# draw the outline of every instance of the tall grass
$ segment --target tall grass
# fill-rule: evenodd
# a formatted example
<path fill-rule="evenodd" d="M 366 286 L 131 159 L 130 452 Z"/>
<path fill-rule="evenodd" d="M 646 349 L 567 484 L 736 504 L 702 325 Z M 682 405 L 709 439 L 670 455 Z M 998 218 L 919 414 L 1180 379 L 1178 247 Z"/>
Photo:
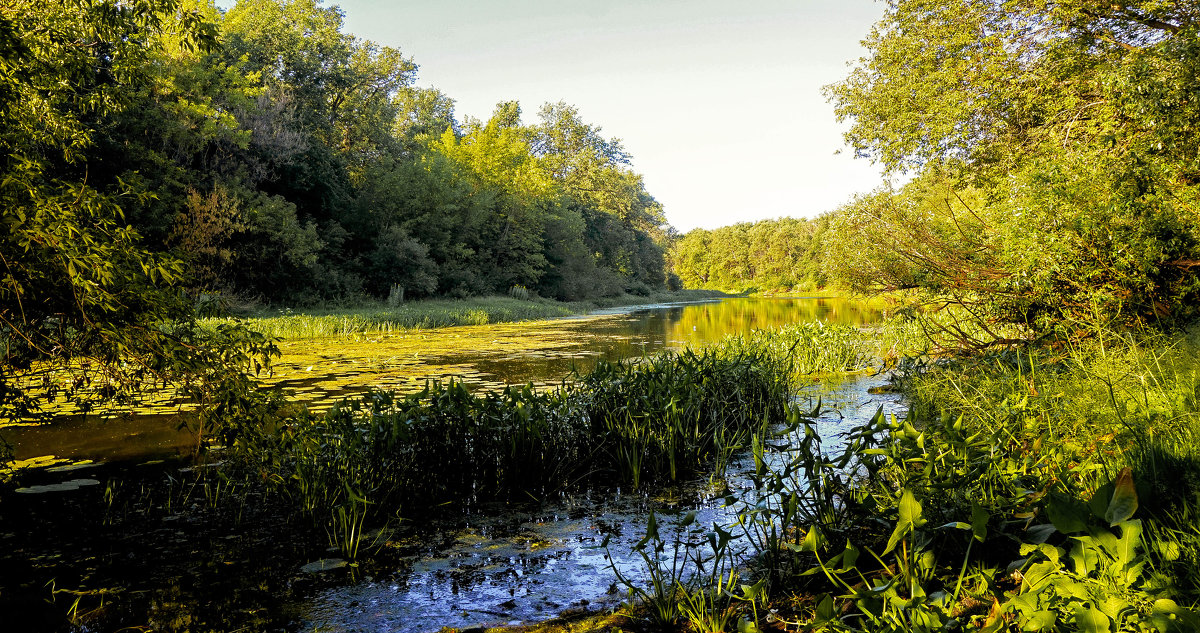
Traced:
<path fill-rule="evenodd" d="M 271 337 L 294 340 L 363 334 L 383 334 L 464 325 L 478 325 L 554 318 L 586 313 L 598 308 L 661 302 L 701 300 L 725 295 L 709 291 L 685 291 L 638 296 L 630 295 L 575 302 L 561 302 L 534 296 L 526 290 L 508 295 L 459 299 L 431 299 L 407 302 L 383 302 L 366 306 L 300 310 L 259 311 L 247 316 L 251 329 Z M 234 320 L 229 318 L 210 318 L 202 321 L 202 326 L 211 327 Z"/>
<path fill-rule="evenodd" d="M 775 593 L 806 592 L 811 607 L 778 605 L 782 618 L 799 626 L 831 631 L 992 630 L 1124 630 L 1192 631 L 1200 625 L 1200 528 L 1200 348 L 1196 333 L 1168 337 L 1121 334 L 1096 330 L 1085 342 L 1058 348 L 1019 348 L 945 361 L 910 364 L 902 383 L 913 404 L 907 421 L 876 418 L 844 434 L 844 451 L 828 455 L 820 447 L 814 426 L 797 423 L 798 441 L 765 445 L 785 457 L 781 462 L 762 459 L 739 522 L 759 553 L 754 560 L 758 574 L 771 579 Z"/>
<path fill-rule="evenodd" d="M 826 450 L 815 425 L 792 407 L 785 429 L 774 429 L 772 439 L 752 438 L 756 467 L 733 525 L 713 527 L 717 536 L 739 531 L 754 556 L 719 563 L 765 585 L 762 593 L 773 596 L 771 621 L 790 630 L 837 631 L 1200 631 L 1200 338 L 1196 333 L 1166 337 L 1142 337 L 1104 330 L 1073 346 L 1011 349 L 946 360 L 917 359 L 906 363 L 901 385 L 912 399 L 908 420 L 875 418 L 841 434 L 841 450 Z M 638 593 L 675 627 L 681 623 L 684 604 L 704 612 L 687 616 L 694 622 L 741 620 L 740 630 L 765 626 L 749 607 L 730 614 L 731 603 L 688 600 L 702 589 L 686 578 L 701 575 L 703 551 L 686 542 L 678 559 L 693 562 L 695 569 L 672 569 L 671 581 Z M 760 334 L 757 344 L 789 354 L 795 367 L 853 367 L 874 354 L 851 332 L 824 333 L 816 325 L 798 330 Z M 805 349 L 823 337 L 833 342 L 832 350 Z M 678 602 L 681 609 L 662 610 L 662 601 Z"/>
<path fill-rule="evenodd" d="M 543 494 L 588 482 L 641 486 L 652 481 L 677 479 L 708 467 L 721 468 L 731 454 L 782 416 L 790 391 L 782 365 L 759 352 L 727 345 L 666 355 L 640 362 L 607 363 L 553 390 L 535 391 L 531 385 L 475 394 L 458 382 L 429 384 L 421 393 L 405 396 L 379 391 L 338 405 L 327 414 L 290 416 L 269 424 L 236 429 L 235 449 L 245 472 L 293 500 L 299 510 L 320 522 L 332 516 L 331 534 L 362 534 L 367 522 L 445 504 L 467 511 L 479 500 Z M 338 543 L 343 552 L 355 551 L 349 544 Z"/>

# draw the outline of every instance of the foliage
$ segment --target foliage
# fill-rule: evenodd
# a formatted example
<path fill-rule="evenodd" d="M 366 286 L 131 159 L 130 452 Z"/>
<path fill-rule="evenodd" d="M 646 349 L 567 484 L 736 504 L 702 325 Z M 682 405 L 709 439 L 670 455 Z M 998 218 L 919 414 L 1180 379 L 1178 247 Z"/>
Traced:
<path fill-rule="evenodd" d="M 543 124 L 523 125 L 518 104 L 501 104 L 492 122 L 458 121 L 447 95 L 413 86 L 417 66 L 400 51 L 344 33 L 343 11 L 311 0 L 244 0 L 223 12 L 207 1 L 124 3 L 89 1 L 7 6 L 3 25 L 5 146 L 15 152 L 6 165 L 6 208 L 52 209 L 59 223 L 27 210 L 6 215 L 15 241 L 25 230 L 49 236 L 54 227 L 93 226 L 97 240 L 129 254 L 126 264 L 144 260 L 158 283 L 294 304 L 385 297 L 397 286 L 413 298 L 499 293 L 517 283 L 556 298 L 574 299 L 660 289 L 664 284 L 662 209 L 645 190 L 617 141 L 605 139 L 565 103 L 546 107 Z M 72 267 L 100 271 L 124 265 L 119 257 L 74 258 Z M 17 262 L 10 262 L 16 285 L 33 286 Z M 170 263 L 178 257 L 192 276 Z M 48 289 L 62 281 L 45 278 Z"/>
<path fill-rule="evenodd" d="M 675 241 L 671 249 L 672 270 L 687 288 L 711 288 L 737 292 L 752 290 L 813 290 L 825 287 L 828 282 L 824 253 L 832 241 L 827 233 L 831 217 L 828 213 L 813 220 L 785 218 L 749 223 L 741 223 L 709 231 L 701 229 L 692 230 Z"/>
<path fill-rule="evenodd" d="M 105 156 L 97 139 L 113 128 L 113 121 L 135 105 L 138 92 L 153 83 L 154 63 L 169 45 L 181 50 L 205 50 L 215 42 L 211 26 L 196 12 L 176 2 L 93 2 L 8 3 L 0 11 L 0 202 L 4 209 L 0 239 L 0 339 L 5 347 L 0 363 L 0 415 L 7 420 L 35 416 L 42 405 L 63 396 L 89 406 L 97 402 L 126 404 L 149 384 L 181 381 L 203 395 L 249 389 L 245 373 L 255 361 L 263 364 L 274 349 L 268 340 L 235 327 L 225 328 L 216 342 L 194 327 L 191 301 L 175 289 L 186 277 L 180 261 L 148 247 L 124 215 L 124 207 L 153 197 L 138 184 L 92 175 Z"/>
<path fill-rule="evenodd" d="M 740 532 L 752 555 L 725 549 L 722 564 L 761 579 L 775 609 L 769 622 L 816 631 L 933 631 L 956 630 L 1188 631 L 1200 624 L 1200 589 L 1193 555 L 1200 466 L 1193 441 L 1197 417 L 1195 336 L 1141 339 L 1095 334 L 1094 341 L 1062 354 L 1005 352 L 947 363 L 911 365 L 901 384 L 915 405 L 906 421 L 881 414 L 831 440 L 820 436 L 809 414 L 790 407 L 787 423 L 752 441 L 755 468 L 751 488 L 725 501 L 739 511 L 734 526 L 713 526 L 712 536 Z M 663 585 L 641 596 L 648 603 L 686 604 L 696 567 L 675 571 L 658 566 Z M 674 541 L 683 561 L 704 551 L 699 544 L 681 536 Z M 728 603 L 714 604 L 706 613 L 729 622 Z M 812 597 L 800 602 L 783 599 L 792 592 Z M 766 623 L 743 611 L 740 616 L 756 626 Z"/>
<path fill-rule="evenodd" d="M 634 486 L 687 476 L 707 466 L 721 467 L 732 453 L 783 411 L 788 382 L 775 363 L 756 352 L 729 347 L 667 355 L 642 363 L 603 364 L 593 372 L 555 389 L 539 392 L 528 385 L 473 395 L 460 383 L 429 383 L 422 392 L 404 397 L 382 391 L 340 404 L 325 415 L 291 414 L 280 410 L 253 418 L 236 418 L 223 430 L 244 473 L 290 499 L 300 511 L 322 523 L 330 518 L 330 530 L 337 534 L 361 533 L 367 521 L 388 520 L 378 513 L 415 512 L 451 502 L 464 509 L 480 501 L 522 495 L 543 495 L 583 482 L 629 483 Z"/>
<path fill-rule="evenodd" d="M 901 188 L 862 197 L 844 208 L 838 228 L 847 276 L 858 288 L 920 287 L 931 298 L 964 306 L 982 323 L 1015 322 L 1028 329 L 1027 338 L 1046 334 L 1070 338 L 1072 322 L 1098 316 L 1112 324 L 1164 328 L 1186 325 L 1194 316 L 1200 282 L 1195 274 L 1200 238 L 1196 231 L 1196 159 L 1194 127 L 1200 112 L 1191 98 L 1200 52 L 1195 11 L 1189 5 L 1143 2 L 1098 6 L 1090 3 L 894 0 L 866 42 L 869 51 L 847 79 L 827 89 L 841 119 L 852 124 L 846 138 L 860 154 L 882 162 L 890 171 L 913 171 L 917 177 Z"/>

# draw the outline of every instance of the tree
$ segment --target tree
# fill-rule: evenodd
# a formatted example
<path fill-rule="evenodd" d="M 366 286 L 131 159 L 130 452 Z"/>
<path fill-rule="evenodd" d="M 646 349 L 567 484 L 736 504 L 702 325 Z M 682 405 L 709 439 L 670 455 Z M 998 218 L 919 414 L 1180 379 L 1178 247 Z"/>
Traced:
<path fill-rule="evenodd" d="M 970 308 L 984 320 L 1005 321 L 1025 326 L 1031 334 L 1067 333 L 1078 320 L 1094 314 L 1125 325 L 1165 327 L 1189 321 L 1200 314 L 1200 281 L 1195 273 L 1200 256 L 1200 230 L 1196 212 L 1200 111 L 1193 97 L 1200 85 L 1200 41 L 1197 37 L 1197 9 L 1189 3 L 1016 0 L 894 0 L 865 43 L 870 51 L 846 80 L 827 89 L 841 119 L 851 123 L 847 138 L 860 154 L 880 161 L 890 170 L 929 174 L 894 197 L 884 193 L 856 202 L 849 215 L 870 213 L 876 228 L 868 232 L 869 244 L 882 261 L 907 262 L 889 274 L 903 276 L 935 298 Z M 948 195 L 928 189 L 935 181 Z"/>
<path fill-rule="evenodd" d="M 124 217 L 122 204 L 147 195 L 143 189 L 115 182 L 103 192 L 90 182 L 96 137 L 108 128 L 147 83 L 167 30 L 174 32 L 176 45 L 202 48 L 213 44 L 213 28 L 198 14 L 171 0 L 132 3 L 98 0 L 19 0 L 0 6 L 0 207 L 4 208 L 0 236 L 0 335 L 4 348 L 0 364 L 0 417 L 11 419 L 35 415 L 41 404 L 64 396 L 88 405 L 98 399 L 114 403 L 133 398 L 150 381 L 176 381 L 194 387 L 191 393 L 250 388 L 243 371 L 253 355 L 262 361 L 272 347 L 264 340 L 236 328 L 218 334 L 219 345 L 195 328 L 190 301 L 170 287 L 185 277 L 180 261 L 149 251 Z"/>

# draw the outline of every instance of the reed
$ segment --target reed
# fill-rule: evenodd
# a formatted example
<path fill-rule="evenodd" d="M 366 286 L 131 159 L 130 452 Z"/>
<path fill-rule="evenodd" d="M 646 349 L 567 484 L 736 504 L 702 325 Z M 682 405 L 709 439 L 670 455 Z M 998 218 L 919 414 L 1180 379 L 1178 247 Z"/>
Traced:
<path fill-rule="evenodd" d="M 536 296 L 530 291 L 513 290 L 506 296 L 475 297 L 462 299 L 429 299 L 406 302 L 391 300 L 354 307 L 339 306 L 306 310 L 288 309 L 256 312 L 244 319 L 252 329 L 270 337 L 292 340 L 371 334 L 385 334 L 445 327 L 547 319 L 586 313 L 598 308 L 676 301 L 692 301 L 726 295 L 709 291 L 687 291 L 654 294 L 646 297 L 629 295 L 574 302 L 561 302 Z M 232 323 L 240 319 L 222 317 L 201 320 L 202 326 L 215 329 L 218 325 Z"/>
<path fill-rule="evenodd" d="M 772 423 L 780 420 L 790 392 L 783 364 L 761 353 L 730 343 L 702 350 L 667 354 L 640 362 L 606 363 L 553 389 L 539 391 L 528 385 L 472 394 L 461 382 L 431 382 L 419 393 L 404 396 L 380 391 L 339 404 L 324 415 L 304 414 L 282 418 L 270 424 L 240 429 L 235 445 L 246 472 L 268 483 L 316 521 L 325 521 L 332 540 L 349 556 L 370 515 L 379 518 L 449 503 L 467 512 L 480 500 L 546 494 L 585 482 L 642 486 L 651 481 L 674 480 L 709 468 L 722 469 L 731 454 Z"/>

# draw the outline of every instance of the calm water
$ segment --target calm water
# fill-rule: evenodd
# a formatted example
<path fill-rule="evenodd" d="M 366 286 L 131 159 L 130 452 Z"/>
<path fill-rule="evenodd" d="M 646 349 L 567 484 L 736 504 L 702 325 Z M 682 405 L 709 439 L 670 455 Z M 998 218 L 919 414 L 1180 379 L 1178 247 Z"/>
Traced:
<path fill-rule="evenodd" d="M 134 470 L 164 468 L 184 487 L 189 478 L 177 464 L 149 465 L 149 458 L 190 450 L 192 436 L 174 430 L 179 416 L 160 413 L 110 419 L 80 418 L 41 428 L 10 429 L 4 433 L 22 459 L 50 454 L 67 459 L 109 461 L 108 465 L 74 464 L 44 470 L 25 485 L 88 482 L 77 491 L 21 496 L 25 506 L 0 508 L 0 524 L 23 525 L 19 514 L 33 511 L 59 518 L 45 525 L 46 535 L 25 530 L 0 531 L 0 542 L 12 555 L 0 557 L 0 587 L 19 587 L 18 593 L 0 591 L 0 603 L 37 598 L 45 613 L 46 573 L 65 586 L 133 586 L 133 590 L 115 589 L 112 605 L 151 603 L 149 616 L 132 608 L 130 624 L 141 626 L 141 617 L 173 629 L 205 604 L 207 622 L 245 622 L 261 618 L 306 633 L 341 631 L 424 633 L 443 628 L 533 622 L 571 611 L 616 605 L 626 597 L 615 581 L 614 566 L 634 582 L 645 583 L 645 567 L 631 546 L 643 537 L 647 512 L 662 515 L 664 535 L 683 512 L 696 510 L 701 528 L 728 521 L 735 510 L 722 506 L 724 493 L 749 493 L 746 472 L 753 464 L 734 461 L 722 481 L 698 480 L 649 492 L 580 491 L 547 501 L 479 506 L 470 516 L 405 517 L 392 526 L 387 567 L 373 567 L 370 578 L 346 567 L 316 572 L 295 559 L 317 552 L 306 563 L 327 554 L 309 544 L 270 542 L 289 528 L 263 524 L 249 541 L 203 522 L 186 526 L 173 514 L 153 528 L 154 543 L 124 543 L 122 533 L 107 534 L 93 504 L 124 479 L 137 482 Z M 814 319 L 857 325 L 874 322 L 881 315 L 839 299 L 735 299 L 722 302 L 619 311 L 579 318 L 286 344 L 271 381 L 318 411 L 337 399 L 371 387 L 417 390 L 428 379 L 458 379 L 478 389 L 529 381 L 549 385 L 602 359 L 617 360 L 688 345 L 704 345 L 732 334 Z M 902 416 L 903 404 L 894 394 L 872 395 L 867 390 L 886 381 L 877 375 L 822 388 L 827 414 L 816 422 L 824 437 L 834 438 L 839 430 L 869 418 L 879 407 Z M 140 517 L 141 507 L 156 503 L 146 488 L 131 489 L 127 512 Z M 263 578 L 282 574 L 290 597 L 281 605 L 277 593 L 263 591 Z M 203 504 L 209 490 L 182 489 L 191 505 Z M 268 556 L 272 548 L 297 553 Z M 818 397 L 816 391 L 796 396 L 801 399 Z M 608 551 L 595 547 L 609 537 Z"/>
<path fill-rule="evenodd" d="M 609 361 L 652 354 L 667 349 L 715 342 L 726 336 L 802 321 L 822 320 L 833 323 L 859 325 L 877 322 L 881 313 L 844 298 L 741 298 L 695 304 L 617 309 L 580 318 L 453 328 L 401 334 L 290 342 L 281 344 L 282 355 L 266 382 L 286 390 L 292 399 L 307 403 L 313 410 L 323 410 L 342 398 L 373 388 L 417 391 L 430 379 L 462 381 L 475 389 L 531 382 L 541 385 L 557 384 L 573 369 L 585 370 L 601 359 Z M 0 430 L 0 435 L 13 445 L 17 460 L 52 455 L 60 458 L 105 461 L 185 454 L 195 445 L 191 434 L 178 428 L 185 414 L 162 409 L 101 419 L 96 416 L 75 416 L 46 426 Z"/>

